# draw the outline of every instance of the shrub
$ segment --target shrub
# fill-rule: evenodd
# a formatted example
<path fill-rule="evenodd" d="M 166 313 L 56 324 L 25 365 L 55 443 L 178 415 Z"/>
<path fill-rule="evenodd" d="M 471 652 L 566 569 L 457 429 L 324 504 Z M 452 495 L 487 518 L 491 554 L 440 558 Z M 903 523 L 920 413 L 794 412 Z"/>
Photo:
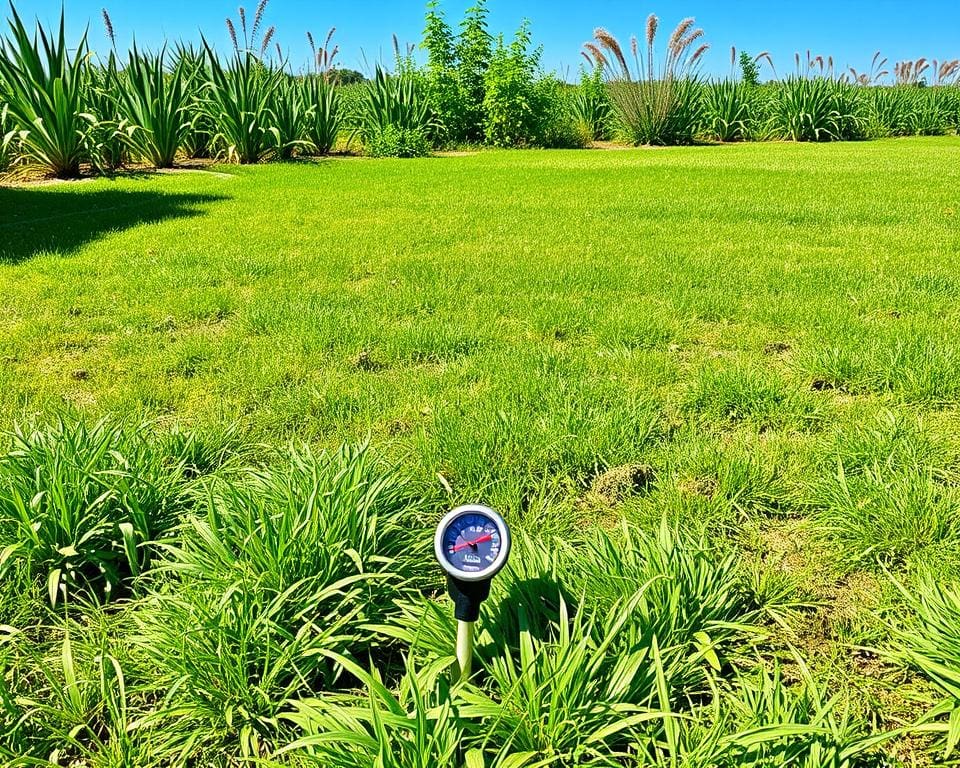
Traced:
<path fill-rule="evenodd" d="M 428 140 L 423 130 L 401 128 L 393 125 L 389 125 L 376 133 L 371 133 L 365 141 L 365 150 L 370 157 L 386 157 L 405 158 L 422 157 L 430 154 L 431 148 Z"/>
<path fill-rule="evenodd" d="M 134 45 L 122 81 L 113 68 L 110 84 L 119 96 L 119 109 L 128 126 L 123 133 L 133 153 L 159 168 L 172 167 L 177 153 L 186 136 L 189 126 L 187 112 L 192 84 L 187 62 L 181 57 L 168 71 L 166 64 L 166 48 L 161 49 L 160 54 L 141 54 Z"/>
<path fill-rule="evenodd" d="M 646 37 L 646 57 L 640 56 L 638 40 L 632 37 L 633 69 L 629 64 L 618 41 L 607 30 L 597 29 L 594 36 L 596 42 L 587 45 L 596 63 L 603 68 L 608 84 L 610 99 L 622 130 L 633 144 L 683 144 L 692 142 L 701 120 L 701 106 L 697 71 L 700 60 L 709 46 L 704 43 L 694 50 L 693 46 L 703 37 L 703 30 L 693 28 L 694 19 L 686 19 L 679 24 L 670 37 L 664 59 L 658 67 L 655 63 L 655 42 L 658 25 L 658 18 L 652 14 L 648 19 Z"/>
<path fill-rule="evenodd" d="M 501 37 L 498 41 L 486 72 L 484 108 L 485 114 L 485 135 L 487 143 L 500 147 L 533 146 L 550 147 L 583 145 L 582 139 L 575 135 L 574 125 L 564 84 L 552 77 L 538 77 L 539 61 L 539 50 L 530 51 L 531 37 L 527 23 L 521 26 L 510 46 L 505 46 Z"/>
<path fill-rule="evenodd" d="M 11 446 L 0 458 L 0 571 L 19 560 L 33 579 L 46 579 L 51 602 L 77 589 L 93 596 L 108 596 L 125 587 L 150 564 L 154 540 L 169 530 L 182 507 L 183 476 L 181 460 L 166 455 L 146 434 L 146 429 L 134 430 L 102 420 L 91 428 L 61 420 L 54 425 L 29 431 L 18 430 L 7 436 Z"/>
<path fill-rule="evenodd" d="M 85 73 L 88 59 L 85 35 L 71 54 L 66 42 L 64 15 L 61 11 L 59 30 L 54 36 L 39 26 L 32 39 L 15 8 L 11 6 L 11 37 L 3 40 L 4 49 L 0 56 L 0 82 L 4 89 L 0 99 L 7 102 L 9 116 L 17 130 L 22 131 L 20 145 L 24 158 L 43 167 L 57 177 L 71 177 L 79 175 L 81 162 L 89 159 L 88 143 L 96 120 L 85 111 L 83 96 Z"/>

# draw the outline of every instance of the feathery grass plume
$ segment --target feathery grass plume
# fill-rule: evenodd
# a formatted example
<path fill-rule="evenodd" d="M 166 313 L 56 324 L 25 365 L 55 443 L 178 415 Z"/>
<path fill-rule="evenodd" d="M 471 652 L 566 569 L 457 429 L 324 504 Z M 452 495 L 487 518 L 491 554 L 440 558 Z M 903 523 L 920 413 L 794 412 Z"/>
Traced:
<path fill-rule="evenodd" d="M 245 9 L 242 5 L 238 10 L 240 20 L 241 24 L 241 28 L 243 35 L 245 47 L 249 47 L 249 43 Z"/>
<path fill-rule="evenodd" d="M 710 46 L 708 43 L 704 43 L 693 54 L 690 59 L 690 63 L 693 64 L 699 61 L 705 53 L 709 50 Z"/>
<path fill-rule="evenodd" d="M 683 39 L 695 22 L 694 18 L 688 17 L 680 22 L 673 32 L 668 43 L 668 47 L 671 51 L 675 51 L 679 53 L 682 47 L 682 43 Z"/>
<path fill-rule="evenodd" d="M 648 46 L 653 46 L 659 23 L 658 17 L 654 14 L 649 14 L 646 26 L 646 38 Z"/>
<path fill-rule="evenodd" d="M 260 49 L 260 53 L 261 57 L 264 55 L 269 45 L 275 34 L 276 30 L 275 26 L 271 26 L 267 31 L 264 36 L 262 44 Z"/>
<path fill-rule="evenodd" d="M 737 51 L 735 46 L 731 46 L 731 54 L 730 58 L 731 64 L 731 69 L 735 68 L 736 64 L 736 55 Z"/>
<path fill-rule="evenodd" d="M 251 42 L 255 41 L 259 30 L 262 24 L 263 17 L 269 0 L 260 0 L 255 13 L 254 22 L 251 33 Z"/>
<path fill-rule="evenodd" d="M 116 41 L 114 27 L 110 16 L 106 8 L 102 8 L 102 15 L 105 31 L 108 39 L 109 39 L 112 48 L 116 49 Z"/>
<path fill-rule="evenodd" d="M 601 48 L 612 54 L 621 69 L 620 74 L 629 81 L 630 77 L 630 70 L 620 44 L 612 34 L 602 28 L 597 28 L 594 32 L 594 37 Z"/>
<path fill-rule="evenodd" d="M 584 44 L 584 49 L 588 55 L 589 53 L 588 60 L 592 60 L 592 65 L 603 68 L 608 66 L 608 61 L 598 46 L 591 42 L 589 42 Z"/>
<path fill-rule="evenodd" d="M 307 30 L 306 35 L 311 51 L 313 59 L 316 59 L 317 51 L 314 39 L 311 32 Z"/>
<path fill-rule="evenodd" d="M 231 19 L 227 17 L 226 24 L 231 41 L 235 52 L 239 52 L 239 43 L 238 38 L 235 27 Z"/>

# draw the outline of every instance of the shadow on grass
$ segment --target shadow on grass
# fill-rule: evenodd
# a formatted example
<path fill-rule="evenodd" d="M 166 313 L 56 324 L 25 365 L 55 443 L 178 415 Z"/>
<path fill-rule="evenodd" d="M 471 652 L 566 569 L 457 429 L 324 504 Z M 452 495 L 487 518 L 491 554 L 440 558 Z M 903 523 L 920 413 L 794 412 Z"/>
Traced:
<path fill-rule="evenodd" d="M 153 191 L 92 188 L 83 183 L 55 185 L 44 187 L 0 187 L 0 263 L 17 263 L 44 251 L 65 255 L 104 235 L 139 225 L 202 215 L 206 206 L 229 198 L 222 195 L 200 194 L 165 194 Z"/>

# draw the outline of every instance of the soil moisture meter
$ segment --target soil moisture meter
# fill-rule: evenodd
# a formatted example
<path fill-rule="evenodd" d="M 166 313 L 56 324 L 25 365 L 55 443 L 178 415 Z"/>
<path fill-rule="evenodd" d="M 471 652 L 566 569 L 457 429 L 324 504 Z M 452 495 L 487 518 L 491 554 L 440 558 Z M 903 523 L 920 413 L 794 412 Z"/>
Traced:
<path fill-rule="evenodd" d="M 473 652 L 473 628 L 479 617 L 480 604 L 489 596 L 491 580 L 507 562 L 511 544 L 509 529 L 502 517 L 489 507 L 478 505 L 465 505 L 452 510 L 439 522 L 434 541 L 435 555 L 447 574 L 448 593 L 454 602 L 455 616 L 458 621 L 457 654 L 461 678 L 469 678 Z"/>

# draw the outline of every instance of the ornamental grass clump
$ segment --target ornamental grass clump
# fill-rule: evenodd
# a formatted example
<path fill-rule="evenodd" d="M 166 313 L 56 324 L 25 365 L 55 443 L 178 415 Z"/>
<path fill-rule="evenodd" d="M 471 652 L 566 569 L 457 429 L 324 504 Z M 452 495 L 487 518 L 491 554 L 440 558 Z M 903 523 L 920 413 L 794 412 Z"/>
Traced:
<path fill-rule="evenodd" d="M 663 59 L 658 62 L 655 43 L 659 24 L 658 18 L 652 14 L 648 18 L 646 32 L 646 49 L 642 54 L 636 37 L 631 37 L 630 46 L 633 61 L 631 66 L 618 40 L 603 28 L 595 30 L 594 41 L 585 45 L 587 52 L 606 77 L 611 104 L 626 138 L 636 145 L 648 144 L 667 145 L 692 143 L 702 118 L 700 91 L 699 63 L 710 46 L 702 42 L 703 30 L 694 26 L 694 18 L 684 19 L 671 34 Z"/>

